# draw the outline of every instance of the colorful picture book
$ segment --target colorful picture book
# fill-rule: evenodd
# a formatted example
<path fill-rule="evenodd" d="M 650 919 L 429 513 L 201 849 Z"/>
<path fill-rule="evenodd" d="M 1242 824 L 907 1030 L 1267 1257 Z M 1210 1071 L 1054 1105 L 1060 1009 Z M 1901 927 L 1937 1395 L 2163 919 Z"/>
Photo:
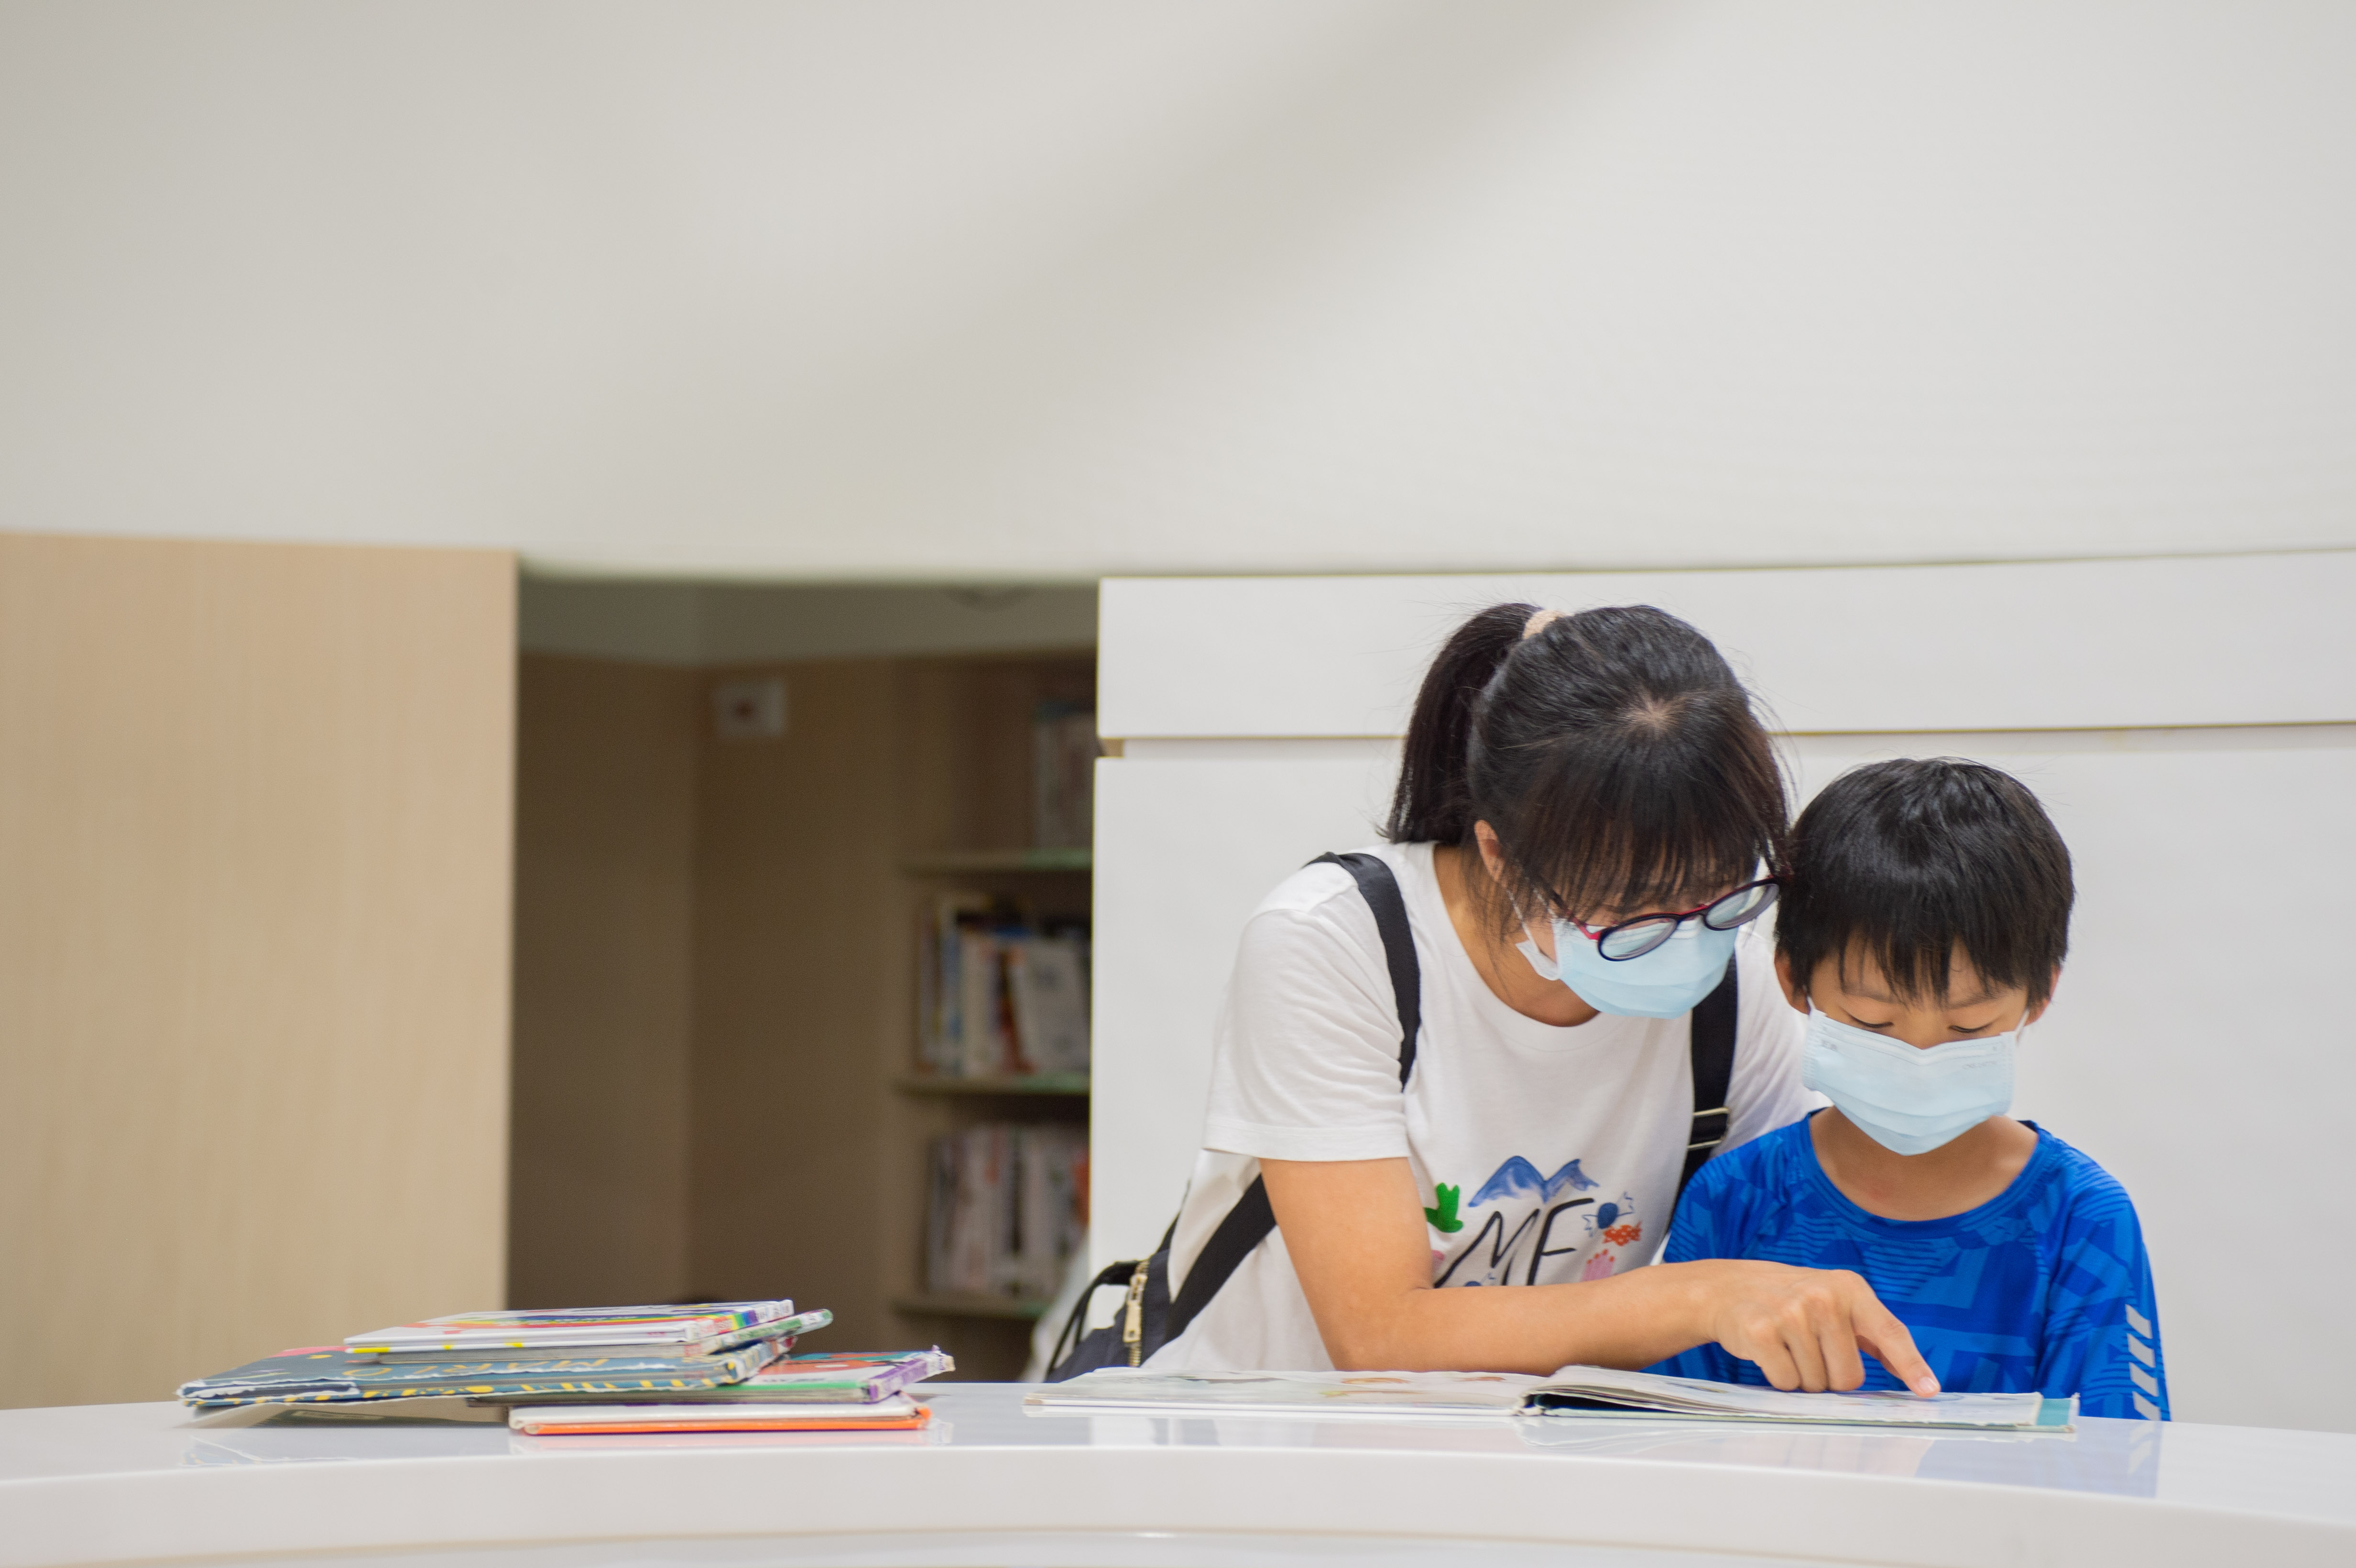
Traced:
<path fill-rule="evenodd" d="M 685 1363 L 763 1341 L 789 1341 L 831 1323 L 832 1313 L 819 1307 L 699 1339 L 608 1346 L 605 1344 L 556 1346 L 531 1354 L 546 1357 L 574 1357 L 609 1349 L 634 1360 Z M 375 1351 L 376 1359 L 386 1363 L 448 1361 L 454 1353 L 445 1348 Z M 509 1351 L 519 1360 L 526 1353 Z"/>
<path fill-rule="evenodd" d="M 2033 1393 L 1944 1393 L 1925 1399 L 1901 1392 L 1798 1392 L 1572 1365 L 1546 1379 L 1522 1374 L 1448 1372 L 1160 1372 L 1118 1367 L 1091 1372 L 1026 1395 L 1026 1407 L 1041 1413 L 1200 1414 L 1221 1412 L 1308 1417 L 1361 1416 L 1489 1420 L 1567 1415 L 1708 1421 L 2068 1433 L 2076 1402 Z"/>
<path fill-rule="evenodd" d="M 197 1405 L 350 1402 L 449 1396 L 490 1399 L 689 1395 L 744 1380 L 787 1351 L 791 1340 L 764 1340 L 691 1362 L 627 1354 L 616 1357 L 448 1360 L 438 1362 L 384 1362 L 338 1346 L 290 1349 L 214 1376 L 193 1380 L 178 1389 L 179 1398 Z"/>
<path fill-rule="evenodd" d="M 684 1403 L 565 1404 L 548 1406 L 518 1405 L 509 1412 L 511 1430 L 534 1435 L 797 1431 L 865 1431 L 918 1429 L 929 1420 L 929 1411 L 904 1394 L 875 1402 L 858 1403 L 730 1404 Z"/>
<path fill-rule="evenodd" d="M 542 1351 L 590 1346 L 704 1345 L 721 1348 L 758 1328 L 795 1315 L 791 1300 L 719 1303 L 694 1307 L 658 1306 L 464 1313 L 397 1326 L 348 1338 L 345 1348 L 356 1352 L 379 1355 L 419 1351 Z"/>
<path fill-rule="evenodd" d="M 803 1353 L 782 1358 L 740 1381 L 716 1385 L 692 1396 L 697 1403 L 819 1403 L 864 1404 L 883 1402 L 913 1384 L 954 1369 L 954 1360 L 937 1347 L 928 1349 L 890 1352 Z"/>

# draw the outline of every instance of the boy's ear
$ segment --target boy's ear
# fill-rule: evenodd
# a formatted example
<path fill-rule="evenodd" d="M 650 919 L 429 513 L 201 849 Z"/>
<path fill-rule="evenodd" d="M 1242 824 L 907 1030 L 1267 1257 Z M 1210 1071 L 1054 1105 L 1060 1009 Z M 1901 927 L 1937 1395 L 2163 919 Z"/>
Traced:
<path fill-rule="evenodd" d="M 2048 988 L 2046 998 L 2029 1010 L 2022 1019 L 2021 1027 L 2025 1027 L 2037 1021 L 2046 1011 L 2058 989 L 2062 968 L 2057 965 Z"/>
<path fill-rule="evenodd" d="M 1774 967 L 1780 984 L 1789 1004 L 1804 1015 L 1811 1011 L 1806 987 L 1795 982 L 1793 965 L 1787 954 L 1778 950 L 1774 957 Z"/>

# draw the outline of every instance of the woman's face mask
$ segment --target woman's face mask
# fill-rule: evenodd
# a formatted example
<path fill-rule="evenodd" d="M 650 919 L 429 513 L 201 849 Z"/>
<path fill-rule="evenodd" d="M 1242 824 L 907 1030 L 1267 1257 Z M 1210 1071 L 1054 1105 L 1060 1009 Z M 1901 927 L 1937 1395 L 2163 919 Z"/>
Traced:
<path fill-rule="evenodd" d="M 1617 1016 L 1666 1019 L 1687 1014 L 1718 987 L 1733 955 L 1737 930 L 1711 930 L 1697 919 L 1682 922 L 1671 936 L 1651 951 L 1625 960 L 1603 958 L 1596 940 L 1568 921 L 1556 918 L 1551 924 L 1556 957 L 1548 959 L 1534 940 L 1525 939 L 1516 946 L 1538 976 L 1563 984 L 1599 1012 Z"/>

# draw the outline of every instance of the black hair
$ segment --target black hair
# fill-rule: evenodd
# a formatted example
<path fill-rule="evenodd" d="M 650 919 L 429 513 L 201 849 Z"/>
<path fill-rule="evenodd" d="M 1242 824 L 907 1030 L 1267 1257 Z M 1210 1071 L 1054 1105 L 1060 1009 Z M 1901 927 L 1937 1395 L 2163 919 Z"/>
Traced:
<path fill-rule="evenodd" d="M 1499 878 L 1468 877 L 1505 930 L 1516 910 L 1582 917 L 1600 908 L 1627 913 L 1683 907 L 1780 866 L 1790 807 L 1772 748 L 1742 685 L 1711 643 L 1686 622 L 1651 606 L 1598 608 L 1557 617 L 1526 636 L 1536 605 L 1508 603 L 1475 613 L 1450 639 L 1432 663 L 1415 702 L 1386 837 L 1471 847 L 1476 822 L 1486 822 L 1499 837 L 1505 863 Z"/>
<path fill-rule="evenodd" d="M 1878 762 L 1848 771 L 1825 788 L 1803 812 L 1794 833 L 1793 867 L 1777 912 L 1777 946 L 1804 987 L 1824 961 L 1868 957 L 1902 997 L 1941 1000 L 1948 995 L 1952 958 L 1959 947 L 1984 981 L 1998 988 L 2024 987 L 2032 1008 L 2047 1000 L 2066 951 L 2073 884 L 2069 850 L 2032 791 L 1999 769 L 1954 758 Z"/>

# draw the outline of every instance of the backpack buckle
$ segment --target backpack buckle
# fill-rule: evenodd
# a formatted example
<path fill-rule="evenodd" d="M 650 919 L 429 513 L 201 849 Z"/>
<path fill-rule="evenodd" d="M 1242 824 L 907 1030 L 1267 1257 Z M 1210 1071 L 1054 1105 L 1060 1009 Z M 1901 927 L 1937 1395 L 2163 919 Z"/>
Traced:
<path fill-rule="evenodd" d="M 1128 1364 L 1134 1367 L 1141 1364 L 1142 1317 L 1143 1312 L 1142 1301 L 1150 1269 L 1150 1259 L 1139 1262 L 1131 1275 L 1125 1301 L 1121 1341 L 1126 1348 Z"/>

